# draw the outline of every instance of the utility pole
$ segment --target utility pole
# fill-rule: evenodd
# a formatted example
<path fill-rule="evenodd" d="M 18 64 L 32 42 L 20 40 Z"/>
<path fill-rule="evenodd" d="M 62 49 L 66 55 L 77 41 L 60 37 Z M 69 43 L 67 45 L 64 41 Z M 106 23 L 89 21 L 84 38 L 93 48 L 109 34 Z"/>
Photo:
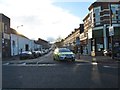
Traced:
<path fill-rule="evenodd" d="M 111 48 L 112 54 L 111 58 L 114 59 L 114 51 L 113 48 L 114 50 L 113 45 L 113 38 L 114 32 L 114 28 L 112 24 L 112 15 L 113 15 L 111 7 L 111 3 L 109 3 L 110 15 L 110 22 L 109 31 L 109 35 L 111 38 Z"/>
<path fill-rule="evenodd" d="M 2 89 L 2 23 L 0 21 L 0 89 Z"/>
<path fill-rule="evenodd" d="M 19 54 L 19 34 L 17 37 L 17 42 L 18 52 L 18 56 Z M 17 31 L 19 27 L 23 27 L 23 25 L 19 25 L 21 26 L 17 26 Z"/>

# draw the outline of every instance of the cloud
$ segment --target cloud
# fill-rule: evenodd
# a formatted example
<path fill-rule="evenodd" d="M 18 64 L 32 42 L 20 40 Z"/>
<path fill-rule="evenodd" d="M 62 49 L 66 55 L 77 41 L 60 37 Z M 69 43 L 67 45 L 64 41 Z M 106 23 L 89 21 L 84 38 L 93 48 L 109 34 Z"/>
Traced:
<path fill-rule="evenodd" d="M 80 27 L 79 26 L 79 25 L 82 21 L 80 17 L 75 16 L 67 10 L 61 8 L 53 5 L 54 1 L 55 0 L 2 0 L 0 4 L 0 11 L 6 15 L 11 18 L 11 27 L 16 29 L 16 27 L 20 25 L 24 25 L 24 26 L 19 28 L 18 31 L 23 34 L 29 38 L 33 38 L 35 39 L 39 38 L 48 39 L 48 37 L 56 38 L 60 36 L 64 38 L 74 30 L 74 28 Z"/>
<path fill-rule="evenodd" d="M 93 2 L 97 0 L 95 0 L 53 0 L 56 2 Z"/>

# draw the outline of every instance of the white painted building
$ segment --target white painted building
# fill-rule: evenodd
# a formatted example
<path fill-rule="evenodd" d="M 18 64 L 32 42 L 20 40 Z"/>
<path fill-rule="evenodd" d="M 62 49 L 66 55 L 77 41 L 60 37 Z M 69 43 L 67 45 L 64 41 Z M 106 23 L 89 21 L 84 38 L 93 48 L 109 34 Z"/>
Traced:
<path fill-rule="evenodd" d="M 38 44 L 35 43 L 34 40 L 31 40 L 23 35 L 19 35 L 14 33 L 16 32 L 12 33 L 11 34 L 11 56 L 18 55 L 23 51 L 28 51 L 41 50 L 42 46 Z M 15 31 L 15 30 L 14 29 L 14 31 Z"/>
<path fill-rule="evenodd" d="M 18 36 L 14 34 L 11 34 L 11 56 L 18 55 L 18 41 L 17 40 Z"/>
<path fill-rule="evenodd" d="M 42 50 L 42 45 L 41 45 L 34 43 L 34 50 Z"/>

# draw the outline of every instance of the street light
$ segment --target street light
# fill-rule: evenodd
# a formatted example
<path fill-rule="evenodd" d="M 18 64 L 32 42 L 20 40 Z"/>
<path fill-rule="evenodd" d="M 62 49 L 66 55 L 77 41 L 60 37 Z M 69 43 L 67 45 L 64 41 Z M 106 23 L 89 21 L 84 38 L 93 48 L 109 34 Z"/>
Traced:
<path fill-rule="evenodd" d="M 0 60 L 2 60 L 2 29 L 0 27 Z"/>
<path fill-rule="evenodd" d="M 2 81 L 2 30 L 1 25 L 2 25 L 0 21 L 0 81 Z M 2 89 L 2 83 L 0 83 L 0 89 Z"/>
<path fill-rule="evenodd" d="M 17 37 L 17 41 L 18 51 L 18 56 L 19 54 L 19 34 Z M 23 27 L 23 25 L 19 25 L 21 26 L 17 26 L 17 29 L 21 27 Z"/>
<path fill-rule="evenodd" d="M 113 39 L 114 31 L 114 27 L 112 25 L 112 21 L 113 13 L 111 7 L 111 3 L 109 3 L 110 15 L 110 22 L 109 31 L 109 35 L 111 38 L 111 48 L 112 54 L 111 58 L 114 59 L 113 48 Z"/>
<path fill-rule="evenodd" d="M 17 26 L 17 30 L 19 27 L 23 27 L 23 25 L 19 25 L 21 26 Z"/>

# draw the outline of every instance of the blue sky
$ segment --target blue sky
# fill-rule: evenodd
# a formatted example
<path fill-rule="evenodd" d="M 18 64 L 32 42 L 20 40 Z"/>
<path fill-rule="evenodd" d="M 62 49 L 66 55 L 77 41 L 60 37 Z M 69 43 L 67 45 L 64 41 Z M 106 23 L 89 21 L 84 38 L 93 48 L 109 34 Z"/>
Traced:
<path fill-rule="evenodd" d="M 83 23 L 84 16 L 85 17 L 88 13 L 88 7 L 94 2 L 91 2 L 96 0 L 75 0 L 37 0 L 0 0 L 0 13 L 2 13 L 9 17 L 11 20 L 11 25 L 10 27 L 17 30 L 20 33 L 31 39 L 37 40 L 39 38 L 52 41 L 59 37 L 65 38 L 68 35 L 73 31 L 74 31 L 74 29 L 79 27 L 79 24 Z M 18 27 L 16 26 L 20 26 L 23 25 L 23 27 L 16 28 Z"/>
<path fill-rule="evenodd" d="M 83 18 L 86 16 L 84 15 L 87 15 L 89 11 L 88 12 L 88 7 L 93 3 L 91 2 L 56 2 L 53 4 L 59 7 L 63 8 L 67 10 L 71 13 L 75 15 L 76 16 Z"/>

